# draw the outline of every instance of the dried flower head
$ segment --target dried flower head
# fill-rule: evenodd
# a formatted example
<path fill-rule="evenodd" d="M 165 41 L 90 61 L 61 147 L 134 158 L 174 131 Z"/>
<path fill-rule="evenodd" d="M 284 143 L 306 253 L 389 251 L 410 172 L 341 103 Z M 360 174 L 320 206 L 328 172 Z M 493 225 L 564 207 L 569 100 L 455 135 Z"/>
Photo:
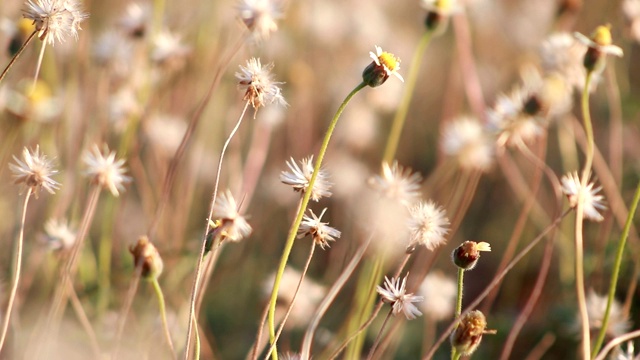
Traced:
<path fill-rule="evenodd" d="M 50 219 L 44 224 L 44 228 L 46 235 L 46 244 L 53 250 L 61 250 L 70 249 L 75 242 L 76 234 L 70 227 L 66 219 L 59 220 L 57 219 Z"/>
<path fill-rule="evenodd" d="M 480 256 L 480 252 L 484 251 L 488 252 L 492 251 L 489 243 L 483 242 L 466 241 L 463 243 L 452 252 L 452 259 L 455 265 L 464 270 L 472 270 L 476 265 Z"/>
<path fill-rule="evenodd" d="M 124 183 L 130 182 L 131 178 L 125 175 L 126 171 L 124 165 L 125 161 L 121 159 L 116 160 L 116 156 L 115 152 L 110 152 L 107 146 L 105 145 L 102 153 L 96 144 L 90 150 L 85 152 L 82 159 L 87 167 L 85 175 L 89 177 L 93 183 L 107 189 L 115 196 L 119 196 L 119 192 L 124 190 Z"/>
<path fill-rule="evenodd" d="M 240 66 L 240 72 L 236 72 L 235 75 L 239 82 L 240 88 L 245 91 L 244 100 L 250 102 L 254 109 L 273 103 L 286 106 L 287 104 L 281 93 L 279 85 L 284 83 L 280 82 L 274 82 L 271 70 L 274 66 L 272 63 L 264 66 L 261 64 L 260 59 L 252 58 L 246 62 L 246 67 Z"/>
<path fill-rule="evenodd" d="M 373 177 L 369 179 L 369 183 L 373 189 L 380 193 L 385 197 L 399 202 L 406 205 L 410 205 L 416 201 L 420 196 L 420 183 L 423 177 L 418 173 L 412 173 L 412 170 L 399 165 L 395 160 L 391 166 L 385 162 L 382 165 L 382 174 Z"/>
<path fill-rule="evenodd" d="M 401 281 L 399 277 L 390 279 L 385 276 L 384 287 L 377 286 L 377 291 L 381 296 L 383 301 L 392 305 L 392 310 L 394 315 L 403 312 L 407 319 L 410 320 L 414 319 L 422 314 L 413 303 L 425 300 L 422 296 L 418 296 L 406 293 L 406 281 L 408 277 L 408 273 Z"/>
<path fill-rule="evenodd" d="M 452 345 L 458 353 L 464 356 L 469 356 L 476 350 L 480 343 L 484 334 L 495 334 L 495 330 L 486 330 L 487 323 L 484 314 L 478 310 L 465 313 L 460 319 L 457 328 L 452 333 L 450 339 Z"/>
<path fill-rule="evenodd" d="M 608 299 L 606 295 L 598 295 L 595 291 L 591 290 L 587 296 L 586 302 L 590 328 L 599 330 L 603 325 L 603 321 L 606 310 Z M 630 329 L 631 325 L 628 318 L 625 315 L 621 305 L 618 301 L 614 300 L 611 305 L 606 333 L 613 338 L 625 334 Z"/>
<path fill-rule="evenodd" d="M 390 75 L 394 75 L 399 79 L 404 82 L 403 77 L 397 72 L 400 68 L 400 59 L 391 53 L 385 52 L 379 47 L 375 46 L 376 53 L 370 52 L 370 56 L 374 61 L 366 67 L 362 74 L 364 83 L 369 86 L 374 87 L 382 85 L 389 77 Z"/>
<path fill-rule="evenodd" d="M 593 182 L 587 184 L 587 186 L 583 188 L 582 184 L 577 172 L 566 174 L 561 179 L 563 193 L 568 197 L 570 208 L 576 208 L 580 199 L 581 191 L 583 197 L 584 218 L 594 221 L 599 222 L 604 219 L 598 210 L 605 210 L 604 197 L 597 193 L 602 189 L 600 186 L 595 188 Z"/>
<path fill-rule="evenodd" d="M 237 242 L 249 236 L 253 230 L 244 216 L 239 213 L 239 206 L 231 193 L 228 189 L 217 198 L 213 208 L 212 218 L 218 223 L 214 231 L 221 236 L 221 241 L 225 240 L 229 240 L 233 242 Z"/>
<path fill-rule="evenodd" d="M 52 161 L 48 159 L 45 155 L 40 153 L 38 144 L 34 152 L 25 147 L 23 150 L 23 161 L 14 156 L 13 157 L 17 164 L 9 164 L 9 168 L 13 173 L 15 184 L 22 184 L 24 189 L 30 188 L 33 194 L 37 197 L 40 190 L 44 189 L 53 195 L 56 190 L 60 188 L 60 184 L 50 177 L 58 172 L 53 167 Z"/>
<path fill-rule="evenodd" d="M 311 179 L 314 171 L 313 156 L 307 158 L 303 158 L 298 165 L 293 158 L 286 162 L 291 172 L 282 171 L 280 175 L 280 181 L 293 187 L 294 191 L 304 193 L 307 191 Z M 328 197 L 332 195 L 330 191 L 329 191 L 332 185 L 328 180 L 328 173 L 321 167 L 314 183 L 311 195 L 311 200 L 318 201 L 323 197 Z"/>
<path fill-rule="evenodd" d="M 133 38 L 143 38 L 147 32 L 147 30 L 152 19 L 152 10 L 149 3 L 140 3 L 132 2 L 127 5 L 124 15 L 119 20 L 118 24 L 127 35 Z"/>
<path fill-rule="evenodd" d="M 328 241 L 335 241 L 335 238 L 340 238 L 341 232 L 334 228 L 328 226 L 328 222 L 321 222 L 321 220 L 327 209 L 328 208 L 324 208 L 320 215 L 316 216 L 313 211 L 309 209 L 310 216 L 304 215 L 303 220 L 299 228 L 297 237 L 301 238 L 307 235 L 311 235 L 315 243 L 320 246 L 323 250 L 329 246 Z"/>
<path fill-rule="evenodd" d="M 89 16 L 82 11 L 78 2 L 74 0 L 29 0 L 23 15 L 25 18 L 33 20 L 39 39 L 53 45 L 56 41 L 62 42 L 69 36 L 77 37 L 81 22 Z"/>
<path fill-rule="evenodd" d="M 584 87 L 586 71 L 582 64 L 583 57 L 588 47 L 577 41 L 575 37 L 568 33 L 556 33 L 549 36 L 542 44 L 540 48 L 540 54 L 543 68 L 546 73 L 557 73 L 561 75 L 567 83 L 578 89 L 582 89 Z"/>
<path fill-rule="evenodd" d="M 442 150 L 445 155 L 453 157 L 462 169 L 485 171 L 490 169 L 494 160 L 494 140 L 476 118 L 463 116 L 456 119 L 445 124 L 442 133 L 440 144 Z"/>
<path fill-rule="evenodd" d="M 586 54 L 584 55 L 583 64 L 587 71 L 592 72 L 600 72 L 604 67 L 604 60 L 607 54 L 619 57 L 623 57 L 623 50 L 619 47 L 612 44 L 612 38 L 610 30 L 611 26 L 609 25 L 601 25 L 596 28 L 589 38 L 580 33 L 577 32 L 573 34 L 578 40 L 588 47 Z"/>
<path fill-rule="evenodd" d="M 424 295 L 425 299 L 421 304 L 421 308 L 427 317 L 435 321 L 441 321 L 453 316 L 454 312 L 455 299 L 457 294 L 457 286 L 454 280 L 445 276 L 442 272 L 438 271 L 427 275 L 420 287 L 420 293 Z"/>
<path fill-rule="evenodd" d="M 130 246 L 129 250 L 134 258 L 134 266 L 141 266 L 141 276 L 148 279 L 153 278 L 157 279 L 161 274 L 163 270 L 163 262 L 157 249 L 149 240 L 147 236 L 141 236 L 138 240 L 135 245 Z"/>
<path fill-rule="evenodd" d="M 448 232 L 449 221 L 445 214 L 445 210 L 432 201 L 421 202 L 408 209 L 411 216 L 408 223 L 410 234 L 410 243 L 407 249 L 412 250 L 417 246 L 421 245 L 425 246 L 428 250 L 433 250 L 446 242 L 445 236 Z"/>
<path fill-rule="evenodd" d="M 276 0 L 241 0 L 238 6 L 238 9 L 240 17 L 243 22 L 251 32 L 255 40 L 266 40 L 273 32 L 277 31 L 278 27 L 276 21 L 282 17 L 282 13 L 281 4 Z"/>
<path fill-rule="evenodd" d="M 191 48 L 183 43 L 180 35 L 171 32 L 167 30 L 163 30 L 153 37 L 153 49 L 151 53 L 151 57 L 152 61 L 160 65 L 164 65 L 168 63 L 173 63 L 180 62 L 190 53 Z"/>

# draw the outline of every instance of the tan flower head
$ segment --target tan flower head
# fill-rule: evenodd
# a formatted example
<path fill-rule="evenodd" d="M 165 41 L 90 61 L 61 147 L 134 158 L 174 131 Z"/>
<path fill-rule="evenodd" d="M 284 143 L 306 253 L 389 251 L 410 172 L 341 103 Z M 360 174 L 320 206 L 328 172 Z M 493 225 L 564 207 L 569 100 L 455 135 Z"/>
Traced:
<path fill-rule="evenodd" d="M 303 220 L 299 228 L 297 237 L 301 238 L 307 235 L 311 235 L 315 243 L 320 246 L 323 250 L 329 246 L 328 241 L 335 241 L 335 238 L 340 238 L 341 232 L 332 227 L 328 226 L 328 223 L 322 222 L 321 220 L 327 209 L 326 207 L 319 216 L 316 216 L 310 208 L 309 210 L 310 216 L 304 215 Z"/>
<path fill-rule="evenodd" d="M 77 1 L 73 0 L 29 0 L 23 15 L 25 18 L 33 20 L 39 38 L 43 41 L 47 42 L 53 46 L 56 41 L 62 42 L 69 36 L 77 37 L 81 22 L 89 16 L 82 11 Z"/>
<path fill-rule="evenodd" d="M 161 274 L 163 270 L 163 262 L 157 249 L 149 240 L 147 236 L 141 236 L 138 240 L 135 245 L 130 246 L 129 251 L 134 257 L 134 266 L 141 266 L 142 271 L 141 274 L 143 278 L 158 278 Z"/>
<path fill-rule="evenodd" d="M 399 277 L 390 279 L 385 276 L 384 287 L 377 286 L 377 291 L 381 296 L 383 301 L 391 304 L 393 314 L 396 315 L 402 311 L 408 320 L 412 320 L 419 316 L 423 315 L 413 303 L 425 300 L 422 296 L 418 296 L 406 293 L 406 281 L 408 277 L 408 273 L 401 281 Z"/>
<path fill-rule="evenodd" d="M 280 82 L 274 82 L 271 70 L 274 65 L 270 64 L 263 66 L 258 58 L 252 58 L 247 61 L 246 66 L 240 66 L 240 72 L 236 72 L 235 76 L 239 82 L 240 88 L 245 91 L 244 100 L 250 102 L 254 109 L 273 103 L 275 103 L 286 106 L 287 104 L 281 93 L 279 85 L 284 83 Z"/>
<path fill-rule="evenodd" d="M 15 164 L 9 164 L 9 168 L 13 173 L 15 184 L 22 184 L 24 188 L 31 188 L 33 193 L 37 198 L 39 190 L 44 189 L 51 194 L 55 194 L 55 190 L 59 189 L 60 184 L 52 179 L 51 176 L 59 172 L 53 168 L 52 161 L 48 159 L 45 155 L 40 153 L 38 145 L 34 151 L 30 151 L 26 146 L 23 150 L 23 159 L 21 160 L 14 156 Z"/>
<path fill-rule="evenodd" d="M 89 177 L 93 183 L 107 189 L 115 196 L 119 196 L 119 192 L 124 190 L 124 183 L 130 182 L 131 178 L 125 175 L 126 171 L 124 165 L 125 161 L 121 159 L 116 160 L 116 156 L 115 152 L 110 152 L 107 146 L 104 147 L 104 154 L 100 150 L 98 146 L 94 145 L 90 150 L 84 153 L 83 160 L 87 168 L 85 175 Z"/>
<path fill-rule="evenodd" d="M 584 209 L 584 214 L 585 218 L 596 222 L 600 222 L 604 219 L 599 211 L 607 209 L 604 203 L 604 197 L 597 193 L 603 188 L 595 186 L 593 182 L 588 183 L 586 187 L 582 188 L 582 184 L 577 172 L 566 174 L 561 179 L 563 193 L 568 197 L 570 208 L 576 208 L 579 200 L 580 192 L 583 191 Z"/>
<path fill-rule="evenodd" d="M 314 170 L 313 155 L 307 158 L 303 158 L 298 165 L 293 158 L 286 162 L 287 165 L 291 171 L 282 171 L 280 175 L 280 180 L 285 184 L 292 186 L 295 191 L 303 193 L 307 191 Z M 311 195 L 311 200 L 318 202 L 321 198 L 330 196 L 333 194 L 329 191 L 332 185 L 328 180 L 328 173 L 322 168 L 321 168 L 315 180 Z"/>

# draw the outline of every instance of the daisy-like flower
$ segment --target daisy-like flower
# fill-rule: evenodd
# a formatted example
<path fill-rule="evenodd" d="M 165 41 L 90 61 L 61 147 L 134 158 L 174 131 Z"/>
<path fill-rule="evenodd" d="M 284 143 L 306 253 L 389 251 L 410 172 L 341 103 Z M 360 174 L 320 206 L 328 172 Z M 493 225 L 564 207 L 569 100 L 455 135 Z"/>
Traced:
<path fill-rule="evenodd" d="M 427 10 L 427 15 L 425 21 L 425 25 L 429 31 L 440 31 L 444 29 L 451 15 L 462 10 L 461 4 L 456 0 L 421 0 L 422 7 Z"/>
<path fill-rule="evenodd" d="M 418 173 L 414 173 L 408 168 L 404 168 L 395 161 L 391 166 L 386 162 L 382 164 L 382 175 L 377 175 L 369 179 L 369 184 L 377 191 L 387 198 L 395 200 L 406 205 L 414 203 L 420 196 L 420 183 L 423 177 Z"/>
<path fill-rule="evenodd" d="M 171 61 L 178 61 L 186 56 L 191 50 L 189 46 L 183 44 L 180 36 L 164 29 L 153 38 L 153 49 L 151 53 L 151 59 L 156 63 L 161 65 Z"/>
<path fill-rule="evenodd" d="M 261 64 L 260 59 L 252 58 L 246 62 L 246 67 L 240 66 L 240 72 L 236 72 L 235 75 L 239 82 L 240 88 L 245 91 L 243 100 L 250 101 L 252 106 L 257 110 L 258 108 L 275 102 L 280 105 L 286 106 L 287 104 L 281 93 L 279 85 L 284 83 L 280 82 L 274 82 L 271 70 L 274 66 L 272 63 L 264 66 Z"/>
<path fill-rule="evenodd" d="M 477 264 L 482 252 L 490 252 L 491 248 L 489 243 L 485 242 L 466 241 L 463 243 L 452 252 L 452 259 L 455 265 L 464 270 L 472 270 Z"/>
<path fill-rule="evenodd" d="M 425 299 L 420 307 L 427 317 L 435 321 L 441 321 L 453 316 L 454 310 L 455 298 L 457 294 L 457 286 L 454 280 L 447 277 L 438 271 L 428 274 L 420 287 L 420 293 L 424 295 Z"/>
<path fill-rule="evenodd" d="M 21 160 L 14 156 L 15 164 L 9 164 L 9 168 L 13 173 L 15 184 L 22 184 L 24 188 L 30 188 L 37 199 L 39 190 L 44 189 L 53 195 L 56 190 L 60 188 L 60 184 L 50 177 L 58 172 L 53 167 L 53 163 L 45 155 L 40 153 L 38 144 L 34 152 L 25 147 L 23 150 L 23 159 Z"/>
<path fill-rule="evenodd" d="M 67 249 L 71 248 L 75 241 L 76 237 L 76 233 L 71 230 L 67 221 L 66 220 L 50 219 L 44 224 L 44 229 L 46 234 L 47 244 L 50 248 L 54 250 Z"/>
<path fill-rule="evenodd" d="M 389 77 L 390 75 L 394 75 L 399 79 L 404 82 L 403 77 L 397 72 L 400 68 L 400 59 L 391 53 L 385 52 L 378 46 L 375 46 L 376 53 L 370 51 L 370 56 L 374 61 L 366 67 L 362 74 L 364 83 L 369 86 L 374 87 L 382 85 Z"/>
<path fill-rule="evenodd" d="M 282 182 L 293 187 L 294 191 L 303 193 L 307 191 L 311 179 L 314 171 L 313 156 L 301 160 L 299 166 L 293 158 L 286 163 L 290 170 L 290 172 L 282 171 L 280 177 L 281 182 Z M 311 199 L 317 202 L 323 197 L 328 197 L 332 195 L 329 190 L 332 184 L 328 180 L 328 175 L 325 170 L 321 168 L 316 178 L 311 195 Z"/>
<path fill-rule="evenodd" d="M 474 169 L 482 171 L 486 171 L 490 169 L 494 160 L 494 140 L 476 118 L 463 116 L 456 119 L 445 124 L 442 133 L 440 144 L 442 150 L 445 155 L 455 158 L 459 165 L 463 169 Z"/>
<path fill-rule="evenodd" d="M 604 219 L 598 210 L 605 210 L 604 197 L 597 193 L 603 188 L 600 186 L 594 188 L 594 183 L 592 182 L 587 184 L 586 188 L 583 188 L 577 172 L 566 174 L 561 179 L 563 193 L 568 197 L 570 208 L 577 208 L 581 190 L 583 192 L 584 206 L 583 205 L 585 218 L 594 221 L 599 222 Z"/>
<path fill-rule="evenodd" d="M 394 316 L 402 311 L 408 320 L 412 320 L 419 316 L 423 315 L 413 303 L 419 302 L 424 300 L 423 296 L 418 296 L 406 293 L 406 282 L 408 274 L 401 281 L 400 278 L 392 278 L 390 279 L 385 276 L 384 287 L 377 286 L 377 291 L 381 296 L 383 301 L 392 305 L 392 309 Z"/>
<path fill-rule="evenodd" d="M 569 33 L 556 33 L 549 36 L 542 44 L 540 50 L 540 54 L 544 71 L 548 73 L 558 73 L 564 78 L 566 82 L 578 89 L 583 89 L 585 81 L 585 69 L 582 64 L 583 57 L 588 48 L 580 42 L 573 36 Z"/>
<path fill-rule="evenodd" d="M 412 206 L 409 210 L 411 216 L 408 225 L 410 232 L 410 243 L 407 249 L 413 249 L 419 245 L 423 245 L 429 250 L 433 250 L 446 242 L 445 236 L 448 232 L 449 221 L 443 208 L 438 206 L 433 201 L 426 201 Z"/>
<path fill-rule="evenodd" d="M 619 57 L 623 57 L 623 50 L 619 47 L 612 44 L 612 38 L 610 30 L 610 25 L 605 25 L 596 27 L 590 38 L 578 32 L 574 33 L 574 35 L 578 40 L 589 48 L 584 56 L 583 64 L 587 71 L 591 71 L 600 72 L 604 65 L 604 60 L 607 54 Z"/>
<path fill-rule="evenodd" d="M 219 231 L 223 240 L 229 240 L 233 242 L 237 242 L 251 235 L 252 229 L 245 217 L 238 212 L 239 207 L 231 192 L 228 190 L 218 196 L 214 205 L 212 218 L 217 220 L 218 224 L 214 230 Z"/>
<path fill-rule="evenodd" d="M 321 222 L 321 220 L 327 209 L 328 208 L 324 208 L 321 214 L 317 217 L 311 209 L 309 209 L 310 216 L 304 215 L 303 220 L 298 231 L 298 238 L 302 238 L 307 235 L 311 235 L 315 243 L 320 246 L 323 250 L 329 246 L 328 241 L 335 241 L 335 238 L 340 238 L 341 232 L 332 227 L 328 226 L 328 222 Z"/>
<path fill-rule="evenodd" d="M 282 17 L 282 13 L 281 4 L 276 0 L 241 0 L 238 6 L 238 9 L 240 17 L 243 22 L 252 33 L 256 40 L 266 40 L 273 32 L 277 31 L 278 27 L 276 21 Z"/>
<path fill-rule="evenodd" d="M 82 11 L 79 4 L 74 0 L 29 0 L 23 15 L 25 18 L 33 20 L 38 37 L 43 41 L 47 42 L 53 46 L 56 41 L 62 42 L 69 36 L 77 37 L 81 22 L 89 16 Z"/>
<path fill-rule="evenodd" d="M 587 296 L 587 309 L 590 326 L 593 329 L 600 329 L 602 326 L 608 300 L 606 295 L 601 296 L 591 290 Z M 630 323 L 623 313 L 621 304 L 614 300 L 611 307 L 608 324 L 606 331 L 607 334 L 613 337 L 616 337 L 626 333 L 630 328 Z"/>
<path fill-rule="evenodd" d="M 83 160 L 87 168 L 85 175 L 89 177 L 93 183 L 107 189 L 115 196 L 119 196 L 119 192 L 124 190 L 124 183 L 130 182 L 131 178 L 125 175 L 126 170 L 124 166 L 125 161 L 121 159 L 116 160 L 116 156 L 115 152 L 110 152 L 107 146 L 104 147 L 104 156 L 98 146 L 94 145 L 90 150 L 84 153 Z"/>
<path fill-rule="evenodd" d="M 503 148 L 506 146 L 519 146 L 531 141 L 540 136 L 543 132 L 543 126 L 542 107 L 540 99 L 531 87 L 524 86 L 515 89 L 508 95 L 501 94 L 499 95 L 493 108 L 489 110 L 487 114 L 489 123 L 489 128 L 497 132 L 497 138 L 496 142 L 499 148 Z"/>

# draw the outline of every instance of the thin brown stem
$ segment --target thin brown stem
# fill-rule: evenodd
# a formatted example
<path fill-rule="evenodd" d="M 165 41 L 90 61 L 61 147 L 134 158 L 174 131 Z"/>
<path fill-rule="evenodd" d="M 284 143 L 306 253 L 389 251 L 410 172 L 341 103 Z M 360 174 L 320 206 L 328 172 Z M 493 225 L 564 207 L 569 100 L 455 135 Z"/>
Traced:
<path fill-rule="evenodd" d="M 371 348 L 367 357 L 367 360 L 371 360 L 379 344 L 385 327 L 391 317 L 393 313 L 393 308 L 391 308 L 388 313 L 384 320 L 382 325 Z"/>
<path fill-rule="evenodd" d="M 12 58 L 8 64 L 0 75 L 0 82 L 2 81 L 8 72 L 17 60 L 22 53 L 26 47 L 32 40 L 36 34 L 38 32 L 34 30 L 29 36 L 20 48 Z"/>
<path fill-rule="evenodd" d="M 91 347 L 95 358 L 101 358 L 101 352 L 95 331 L 94 331 L 75 290 L 70 282 L 68 287 L 70 296 L 70 301 L 73 308 L 83 328 L 87 334 L 89 338 Z"/>

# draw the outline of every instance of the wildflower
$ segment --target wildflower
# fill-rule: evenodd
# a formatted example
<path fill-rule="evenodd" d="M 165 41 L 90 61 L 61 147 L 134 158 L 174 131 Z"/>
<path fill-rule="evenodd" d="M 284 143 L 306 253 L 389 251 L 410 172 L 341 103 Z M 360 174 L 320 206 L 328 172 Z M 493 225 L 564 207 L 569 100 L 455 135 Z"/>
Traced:
<path fill-rule="evenodd" d="M 55 120 L 61 113 L 63 108 L 60 97 L 53 93 L 52 89 L 44 81 L 29 79 L 23 79 L 16 85 L 14 89 L 6 89 L 6 91 L 0 91 L 0 103 L 4 103 L 7 111 L 19 119 L 24 122 L 33 121 L 41 123 L 47 123 Z"/>
<path fill-rule="evenodd" d="M 379 47 L 375 46 L 376 53 L 370 52 L 370 56 L 374 61 L 366 67 L 362 74 L 364 83 L 369 86 L 374 87 L 380 86 L 388 79 L 390 75 L 394 75 L 399 79 L 404 82 L 404 80 L 398 72 L 400 68 L 400 59 L 391 53 L 385 52 Z"/>
<path fill-rule="evenodd" d="M 457 0 L 422 0 L 421 3 L 422 7 L 427 10 L 427 15 L 425 19 L 425 25 L 428 30 L 439 32 L 445 28 L 451 15 L 462 10 L 461 6 Z"/>
<path fill-rule="evenodd" d="M 619 57 L 623 57 L 623 50 L 619 47 L 612 44 L 612 39 L 610 29 L 610 25 L 598 26 L 589 38 L 577 32 L 573 34 L 578 40 L 588 47 L 586 54 L 584 55 L 583 64 L 587 71 L 592 72 L 599 72 L 604 66 L 604 60 L 606 55 L 613 55 Z"/>
<path fill-rule="evenodd" d="M 30 188 L 33 194 L 37 197 L 39 191 L 43 188 L 51 194 L 54 194 L 56 190 L 60 188 L 60 184 L 50 177 L 58 172 L 53 167 L 52 161 L 48 159 L 45 155 L 40 153 L 38 144 L 34 152 L 25 147 L 23 150 L 23 161 L 14 156 L 13 157 L 17 164 L 9 164 L 9 168 L 13 173 L 15 184 L 23 184 L 23 188 Z"/>
<path fill-rule="evenodd" d="M 291 172 L 282 171 L 280 175 L 280 179 L 284 184 L 291 185 L 295 191 L 305 193 L 307 190 L 314 171 L 313 156 L 307 158 L 303 158 L 299 166 L 292 157 L 291 160 L 286 162 Z M 330 197 L 332 194 L 329 190 L 332 184 L 328 180 L 328 174 L 321 168 L 316 178 L 311 194 L 311 199 L 317 202 L 323 197 Z"/>
<path fill-rule="evenodd" d="M 452 254 L 452 259 L 455 265 L 464 270 L 472 270 L 476 265 L 480 256 L 480 252 L 485 251 L 490 252 L 491 250 L 490 244 L 483 242 L 466 241 L 455 249 Z"/>
<path fill-rule="evenodd" d="M 455 158 L 462 169 L 474 169 L 482 171 L 486 171 L 492 166 L 494 158 L 494 150 L 493 141 L 485 129 L 476 118 L 468 117 L 460 117 L 445 124 L 442 133 L 440 144 L 442 150 L 444 154 Z"/>
<path fill-rule="evenodd" d="M 425 299 L 421 306 L 422 311 L 424 311 L 426 316 L 435 321 L 440 321 L 451 317 L 454 313 L 455 298 L 457 294 L 457 286 L 454 280 L 447 277 L 438 271 L 427 275 L 420 287 L 420 293 L 424 295 Z"/>
<path fill-rule="evenodd" d="M 438 207 L 433 201 L 427 202 L 421 202 L 413 206 L 409 210 L 411 216 L 408 225 L 410 232 L 410 243 L 407 249 L 413 249 L 419 245 L 423 245 L 429 250 L 433 250 L 446 242 L 445 236 L 448 232 L 447 226 L 449 225 L 449 221 L 445 214 L 443 207 Z"/>
<path fill-rule="evenodd" d="M 457 352 L 463 356 L 469 356 L 476 350 L 480 343 L 484 334 L 495 334 L 495 330 L 486 330 L 487 323 L 484 315 L 481 311 L 475 310 L 476 311 L 471 311 L 462 316 L 456 329 L 451 333 L 450 342 Z"/>
<path fill-rule="evenodd" d="M 85 173 L 91 180 L 95 184 L 107 189 L 115 196 L 119 196 L 119 192 L 124 190 L 124 183 L 131 181 L 131 178 L 125 175 L 126 170 L 124 167 L 125 160 L 121 159 L 116 160 L 115 156 L 115 152 L 109 152 L 108 147 L 104 146 L 104 156 L 98 146 L 94 145 L 91 150 L 87 151 L 83 156 L 83 160 L 87 167 Z"/>
<path fill-rule="evenodd" d="M 222 240 L 226 239 L 233 242 L 237 242 L 250 235 L 252 231 L 252 229 L 243 215 L 238 212 L 239 207 L 230 191 L 228 189 L 217 198 L 213 208 L 212 218 L 220 222 L 214 229 L 222 236 Z"/>
<path fill-rule="evenodd" d="M 406 293 L 406 282 L 408 274 L 400 281 L 400 278 L 394 278 L 390 279 L 385 276 L 385 280 L 384 287 L 377 286 L 377 291 L 381 296 L 384 302 L 392 304 L 392 310 L 394 315 L 396 315 L 402 311 L 408 320 L 414 319 L 422 314 L 413 303 L 425 300 L 422 296 L 418 296 Z"/>
<path fill-rule="evenodd" d="M 640 0 L 623 0 L 622 5 L 622 11 L 627 21 L 629 28 L 629 34 L 636 42 L 640 42 Z"/>
<path fill-rule="evenodd" d="M 320 216 L 316 216 L 310 208 L 309 210 L 311 217 L 305 215 L 298 231 L 298 238 L 301 238 L 307 235 L 311 235 L 315 243 L 319 245 L 324 250 L 326 245 L 329 248 L 328 241 L 335 241 L 335 238 L 340 238 L 341 232 L 336 229 L 331 227 L 326 223 L 321 222 L 322 217 L 328 208 L 324 208 Z"/>
<path fill-rule="evenodd" d="M 130 246 L 129 250 L 134 258 L 134 266 L 141 266 L 141 276 L 144 278 L 158 278 L 161 274 L 163 270 L 163 262 L 157 249 L 149 240 L 147 236 L 141 236 L 138 240 L 135 245 Z"/>
<path fill-rule="evenodd" d="M 567 83 L 578 89 L 583 89 L 585 81 L 585 68 L 582 66 L 583 56 L 587 49 L 585 45 L 575 39 L 575 37 L 568 33 L 556 33 L 549 36 L 542 44 L 540 48 L 540 54 L 542 62 L 542 66 L 546 73 L 555 73 L 560 74 Z"/>
<path fill-rule="evenodd" d="M 67 37 L 72 36 L 77 39 L 80 23 L 89 16 L 81 10 L 79 4 L 74 0 L 29 0 L 23 15 L 25 18 L 33 20 L 39 39 L 53 45 L 57 42 L 63 42 Z"/>
<path fill-rule="evenodd" d="M 602 327 L 608 299 L 606 295 L 602 296 L 598 295 L 595 291 L 591 290 L 586 299 L 589 322 L 592 329 L 599 329 Z M 616 337 L 626 333 L 629 329 L 631 325 L 623 312 L 621 304 L 614 300 L 611 307 L 606 333 L 612 337 Z"/>
<path fill-rule="evenodd" d="M 277 31 L 278 27 L 275 21 L 276 20 L 282 17 L 281 5 L 276 0 L 242 0 L 238 6 L 240 17 L 243 22 L 252 33 L 255 39 L 260 40 L 266 40 L 273 32 Z"/>
<path fill-rule="evenodd" d="M 157 34 L 153 39 L 153 49 L 151 53 L 151 60 L 160 65 L 163 65 L 168 63 L 179 62 L 190 52 L 190 47 L 183 44 L 180 36 L 165 30 Z"/>
<path fill-rule="evenodd" d="M 49 219 L 44 225 L 47 240 L 47 244 L 54 250 L 67 249 L 71 248 L 75 241 L 76 237 L 76 233 L 70 229 L 67 220 Z"/>
<path fill-rule="evenodd" d="M 286 106 L 287 104 L 282 95 L 281 90 L 278 85 L 283 84 L 282 82 L 275 82 L 270 72 L 274 65 L 270 64 L 263 66 L 261 64 L 260 59 L 252 58 L 247 61 L 246 67 L 240 66 L 240 72 L 237 71 L 235 75 L 239 82 L 240 88 L 245 91 L 244 100 L 250 102 L 254 109 L 264 106 L 268 104 L 275 103 Z"/>
<path fill-rule="evenodd" d="M 151 15 L 151 5 L 147 3 L 142 4 L 133 2 L 128 4 L 125 10 L 125 14 L 120 19 L 118 23 L 120 27 L 124 30 L 124 32 L 133 38 L 143 38 L 147 32 L 152 16 Z"/>
<path fill-rule="evenodd" d="M 420 197 L 420 183 L 423 177 L 418 173 L 412 173 L 411 169 L 404 168 L 395 161 L 390 167 L 385 161 L 382 165 L 382 175 L 377 175 L 369 179 L 369 184 L 384 196 L 388 198 L 396 200 L 406 205 L 413 203 L 416 199 Z"/>
<path fill-rule="evenodd" d="M 603 210 L 607 208 L 603 203 L 604 196 L 596 194 L 603 188 L 601 187 L 594 188 L 594 183 L 588 183 L 586 187 L 583 187 L 577 172 L 564 175 L 561 180 L 563 193 L 568 197 L 570 208 L 576 208 L 581 195 L 583 196 L 584 206 L 583 204 L 585 218 L 591 220 L 598 222 L 602 221 L 604 219 L 598 210 Z"/>

